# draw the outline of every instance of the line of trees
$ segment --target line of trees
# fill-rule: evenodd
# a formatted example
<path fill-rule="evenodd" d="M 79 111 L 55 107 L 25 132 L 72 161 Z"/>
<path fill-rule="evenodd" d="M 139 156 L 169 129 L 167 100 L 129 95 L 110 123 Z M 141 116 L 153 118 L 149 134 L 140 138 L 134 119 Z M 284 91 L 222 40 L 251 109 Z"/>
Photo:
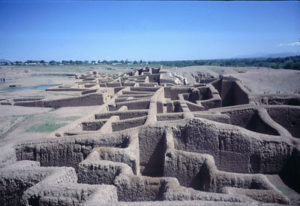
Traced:
<path fill-rule="evenodd" d="M 300 70 L 300 56 L 289 56 L 291 57 L 275 58 L 254 58 L 232 59 L 227 59 L 205 60 L 201 60 L 171 61 L 167 61 L 149 62 L 150 64 L 154 64 L 152 63 L 168 66 L 184 67 L 187 66 L 207 65 L 216 66 L 224 66 L 245 67 L 253 66 L 262 67 L 270 67 L 275 69 L 284 68 L 282 69 L 287 69 Z"/>
<path fill-rule="evenodd" d="M 254 58 L 232 59 L 226 59 L 204 60 L 191 60 L 169 61 L 137 61 L 119 60 L 121 61 L 115 60 L 109 60 L 111 61 L 103 60 L 92 61 L 68 60 L 57 61 L 53 60 L 48 62 L 43 60 L 28 60 L 24 62 L 20 61 L 11 62 L 9 61 L 0 61 L 0 65 L 96 65 L 98 64 L 113 65 L 125 64 L 130 65 L 144 65 L 148 64 L 153 65 L 159 65 L 175 67 L 195 66 L 200 65 L 223 66 L 246 67 L 252 66 L 261 67 L 270 67 L 276 69 L 282 68 L 287 69 L 300 70 L 300 56 L 289 56 L 291 57 L 275 58 Z"/>

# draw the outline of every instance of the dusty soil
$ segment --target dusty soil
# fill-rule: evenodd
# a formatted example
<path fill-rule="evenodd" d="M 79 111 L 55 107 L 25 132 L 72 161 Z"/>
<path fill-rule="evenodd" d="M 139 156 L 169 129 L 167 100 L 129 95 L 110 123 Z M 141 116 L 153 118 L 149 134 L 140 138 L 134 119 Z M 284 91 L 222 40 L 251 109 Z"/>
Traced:
<path fill-rule="evenodd" d="M 251 90 L 252 93 L 259 94 L 294 94 L 292 93 L 300 94 L 300 71 L 278 69 L 278 70 L 263 68 L 265 69 L 258 69 L 250 70 L 245 73 L 236 73 L 231 75 L 241 80 L 244 85 Z"/>
<path fill-rule="evenodd" d="M 272 69 L 268 68 L 250 67 L 232 67 L 210 66 L 190 66 L 192 67 L 173 68 L 167 69 L 175 75 L 171 78 L 177 78 L 177 82 L 182 82 L 180 76 L 186 79 L 187 83 L 192 84 L 196 83 L 199 75 L 201 72 L 201 75 L 214 77 L 216 78 L 220 75 L 232 76 L 240 80 L 244 86 L 250 90 L 254 94 L 293 94 L 295 93 L 299 94 L 300 82 L 300 72 L 295 70 Z"/>

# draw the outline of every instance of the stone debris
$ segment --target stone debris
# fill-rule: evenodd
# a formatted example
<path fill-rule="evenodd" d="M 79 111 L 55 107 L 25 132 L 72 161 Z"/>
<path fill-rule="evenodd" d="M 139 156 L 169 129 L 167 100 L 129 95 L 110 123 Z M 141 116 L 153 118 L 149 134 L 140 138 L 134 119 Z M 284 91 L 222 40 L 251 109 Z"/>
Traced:
<path fill-rule="evenodd" d="M 63 87 L 52 87 L 48 91 L 82 91 L 82 96 L 54 100 L 40 99 L 17 99 L 11 104 L 21 106 L 54 107 L 100 105 L 98 110 L 55 131 L 45 138 L 15 145 L 15 162 L 6 163 L 2 158 L 0 168 L 0 205 L 64 205 L 68 206 L 79 205 L 96 206 L 105 205 L 173 205 L 255 205 L 300 204 L 300 95 L 267 95 L 250 93 L 239 80 L 229 75 L 215 77 L 208 75 L 197 76 L 202 83 L 192 84 L 179 75 L 170 74 L 162 69 L 146 67 L 123 74 L 100 74 L 96 72 L 90 72 L 86 74 L 76 75 L 77 83 Z"/>

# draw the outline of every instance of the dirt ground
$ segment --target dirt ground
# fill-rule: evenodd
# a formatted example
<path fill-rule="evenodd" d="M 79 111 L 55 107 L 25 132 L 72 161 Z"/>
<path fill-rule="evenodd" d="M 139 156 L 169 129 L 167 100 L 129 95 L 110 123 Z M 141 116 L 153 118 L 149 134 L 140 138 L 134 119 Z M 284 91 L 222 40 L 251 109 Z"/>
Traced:
<path fill-rule="evenodd" d="M 189 66 L 191 67 L 174 68 L 170 68 L 169 71 L 185 78 L 186 78 L 187 82 L 192 84 L 196 83 L 195 76 L 201 73 L 207 76 L 216 77 L 220 75 L 229 75 L 241 80 L 242 84 L 247 88 L 254 94 L 291 94 L 300 93 L 300 71 L 295 70 L 277 69 L 264 68 L 254 67 L 232 67 L 210 66 Z"/>

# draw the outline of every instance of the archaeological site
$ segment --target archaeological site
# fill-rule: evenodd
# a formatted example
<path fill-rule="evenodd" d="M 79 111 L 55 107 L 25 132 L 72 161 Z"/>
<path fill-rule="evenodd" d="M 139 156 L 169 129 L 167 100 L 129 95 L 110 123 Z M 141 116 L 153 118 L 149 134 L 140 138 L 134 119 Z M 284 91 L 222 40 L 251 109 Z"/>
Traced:
<path fill-rule="evenodd" d="M 122 74 L 91 71 L 72 76 L 73 83 L 66 86 L 59 85 L 47 88 L 46 92 L 77 92 L 81 95 L 58 98 L 16 98 L 8 100 L 1 99 L 0 104 L 8 108 L 36 109 L 47 108 L 52 110 L 65 107 L 91 107 L 96 108 L 79 118 L 47 134 L 33 140 L 22 140 L 22 135 L 18 136 L 18 142 L 11 145 L 13 149 L 11 153 L 2 152 L 0 156 L 0 205 L 5 206 L 29 205 L 34 206 L 73 206 L 82 205 L 91 206 L 118 205 L 122 206 L 155 205 L 169 206 L 190 205 L 300 205 L 300 94 L 265 93 L 257 93 L 247 87 L 242 80 L 233 75 L 223 74 L 218 76 L 198 75 L 195 82 L 188 81 L 184 76 L 176 75 L 163 68 L 142 67 Z"/>

